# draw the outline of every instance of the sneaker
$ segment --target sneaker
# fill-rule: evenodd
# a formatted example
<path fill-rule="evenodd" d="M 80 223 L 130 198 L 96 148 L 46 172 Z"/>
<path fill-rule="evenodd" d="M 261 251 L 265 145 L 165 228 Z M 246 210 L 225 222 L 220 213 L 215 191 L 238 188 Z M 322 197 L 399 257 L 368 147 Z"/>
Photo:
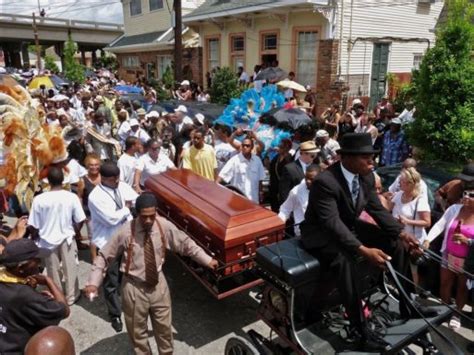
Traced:
<path fill-rule="evenodd" d="M 461 327 L 461 321 L 459 317 L 457 316 L 452 316 L 450 320 L 448 325 L 450 329 L 455 330 L 455 331 L 460 329 Z"/>

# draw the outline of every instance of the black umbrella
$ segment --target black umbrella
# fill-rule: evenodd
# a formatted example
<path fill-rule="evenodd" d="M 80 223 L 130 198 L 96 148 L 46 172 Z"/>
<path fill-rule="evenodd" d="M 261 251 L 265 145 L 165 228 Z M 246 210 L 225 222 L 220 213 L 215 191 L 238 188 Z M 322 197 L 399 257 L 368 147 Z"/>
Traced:
<path fill-rule="evenodd" d="M 270 82 L 278 82 L 288 77 L 287 73 L 283 70 L 277 67 L 272 67 L 264 69 L 258 73 L 254 79 L 255 80 L 266 80 Z"/>
<path fill-rule="evenodd" d="M 295 130 L 301 126 L 311 123 L 311 119 L 309 115 L 308 115 L 302 110 L 298 108 L 291 108 L 287 109 L 282 109 L 276 110 L 272 113 L 276 120 L 280 123 L 288 123 L 291 128 Z"/>
<path fill-rule="evenodd" d="M 198 113 L 202 114 L 207 118 L 213 121 L 217 119 L 223 112 L 226 107 L 225 105 L 193 101 L 166 100 L 159 103 L 159 106 L 163 108 L 169 112 L 173 112 L 179 105 L 183 105 L 187 108 L 188 112 L 188 116 L 192 117 L 193 116 Z"/>

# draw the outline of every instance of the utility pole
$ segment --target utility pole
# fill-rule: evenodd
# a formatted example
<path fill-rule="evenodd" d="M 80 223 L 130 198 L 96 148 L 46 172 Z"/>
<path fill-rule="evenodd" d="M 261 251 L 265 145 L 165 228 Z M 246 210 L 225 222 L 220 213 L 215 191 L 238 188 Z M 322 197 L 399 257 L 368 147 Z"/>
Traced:
<path fill-rule="evenodd" d="M 41 56 L 41 49 L 39 44 L 39 40 L 37 28 L 36 19 L 36 18 L 34 11 L 32 15 L 33 17 L 33 27 L 35 44 L 37 60 L 37 67 L 38 71 L 41 71 L 42 69 Z"/>
<path fill-rule="evenodd" d="M 174 6 L 173 4 L 175 17 L 174 38 L 174 75 L 176 81 L 181 82 L 182 80 L 182 11 L 181 0 L 174 0 Z"/>

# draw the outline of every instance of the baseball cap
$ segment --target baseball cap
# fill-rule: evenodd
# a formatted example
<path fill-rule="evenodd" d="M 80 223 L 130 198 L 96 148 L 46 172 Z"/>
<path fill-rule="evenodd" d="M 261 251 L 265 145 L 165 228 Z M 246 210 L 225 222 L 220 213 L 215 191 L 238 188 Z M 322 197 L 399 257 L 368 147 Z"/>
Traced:
<path fill-rule="evenodd" d="M 175 110 L 175 112 L 180 112 L 187 113 L 188 111 L 186 107 L 186 106 L 183 105 L 179 105 Z"/>
<path fill-rule="evenodd" d="M 43 248 L 39 248 L 31 239 L 22 238 L 22 239 L 13 240 L 6 244 L 2 254 L 0 256 L 0 264 L 14 263 L 18 263 L 24 261 L 36 258 L 44 258 L 50 255 L 51 251 L 47 249 Z"/>
<path fill-rule="evenodd" d="M 203 114 L 199 113 L 198 113 L 194 115 L 196 116 L 195 117 L 198 122 L 202 125 L 204 124 L 205 116 Z"/>
<path fill-rule="evenodd" d="M 148 119 L 149 118 L 159 118 L 160 116 L 159 112 L 155 111 L 152 111 L 148 113 L 148 115 L 147 113 L 145 117 Z"/>
<path fill-rule="evenodd" d="M 139 115 L 146 115 L 146 110 L 142 108 L 140 108 L 136 110 L 138 116 Z"/>
<path fill-rule="evenodd" d="M 391 124 L 399 125 L 403 124 L 402 123 L 399 117 L 396 117 L 391 120 Z"/>
<path fill-rule="evenodd" d="M 130 118 L 129 125 L 132 126 L 139 126 L 139 123 L 137 119 L 136 118 L 132 118 L 131 120 Z"/>
<path fill-rule="evenodd" d="M 329 133 L 325 130 L 321 130 L 323 129 L 316 131 L 316 138 L 320 138 L 329 137 Z"/>

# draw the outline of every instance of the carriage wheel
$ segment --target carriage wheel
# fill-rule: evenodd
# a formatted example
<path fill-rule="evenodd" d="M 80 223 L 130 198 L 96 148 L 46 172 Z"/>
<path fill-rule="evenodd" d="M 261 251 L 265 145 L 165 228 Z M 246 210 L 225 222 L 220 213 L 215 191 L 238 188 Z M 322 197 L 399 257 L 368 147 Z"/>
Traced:
<path fill-rule="evenodd" d="M 260 354 L 253 344 L 245 338 L 240 336 L 238 337 L 233 337 L 229 339 L 226 343 L 225 348 L 225 355 L 258 355 Z"/>

